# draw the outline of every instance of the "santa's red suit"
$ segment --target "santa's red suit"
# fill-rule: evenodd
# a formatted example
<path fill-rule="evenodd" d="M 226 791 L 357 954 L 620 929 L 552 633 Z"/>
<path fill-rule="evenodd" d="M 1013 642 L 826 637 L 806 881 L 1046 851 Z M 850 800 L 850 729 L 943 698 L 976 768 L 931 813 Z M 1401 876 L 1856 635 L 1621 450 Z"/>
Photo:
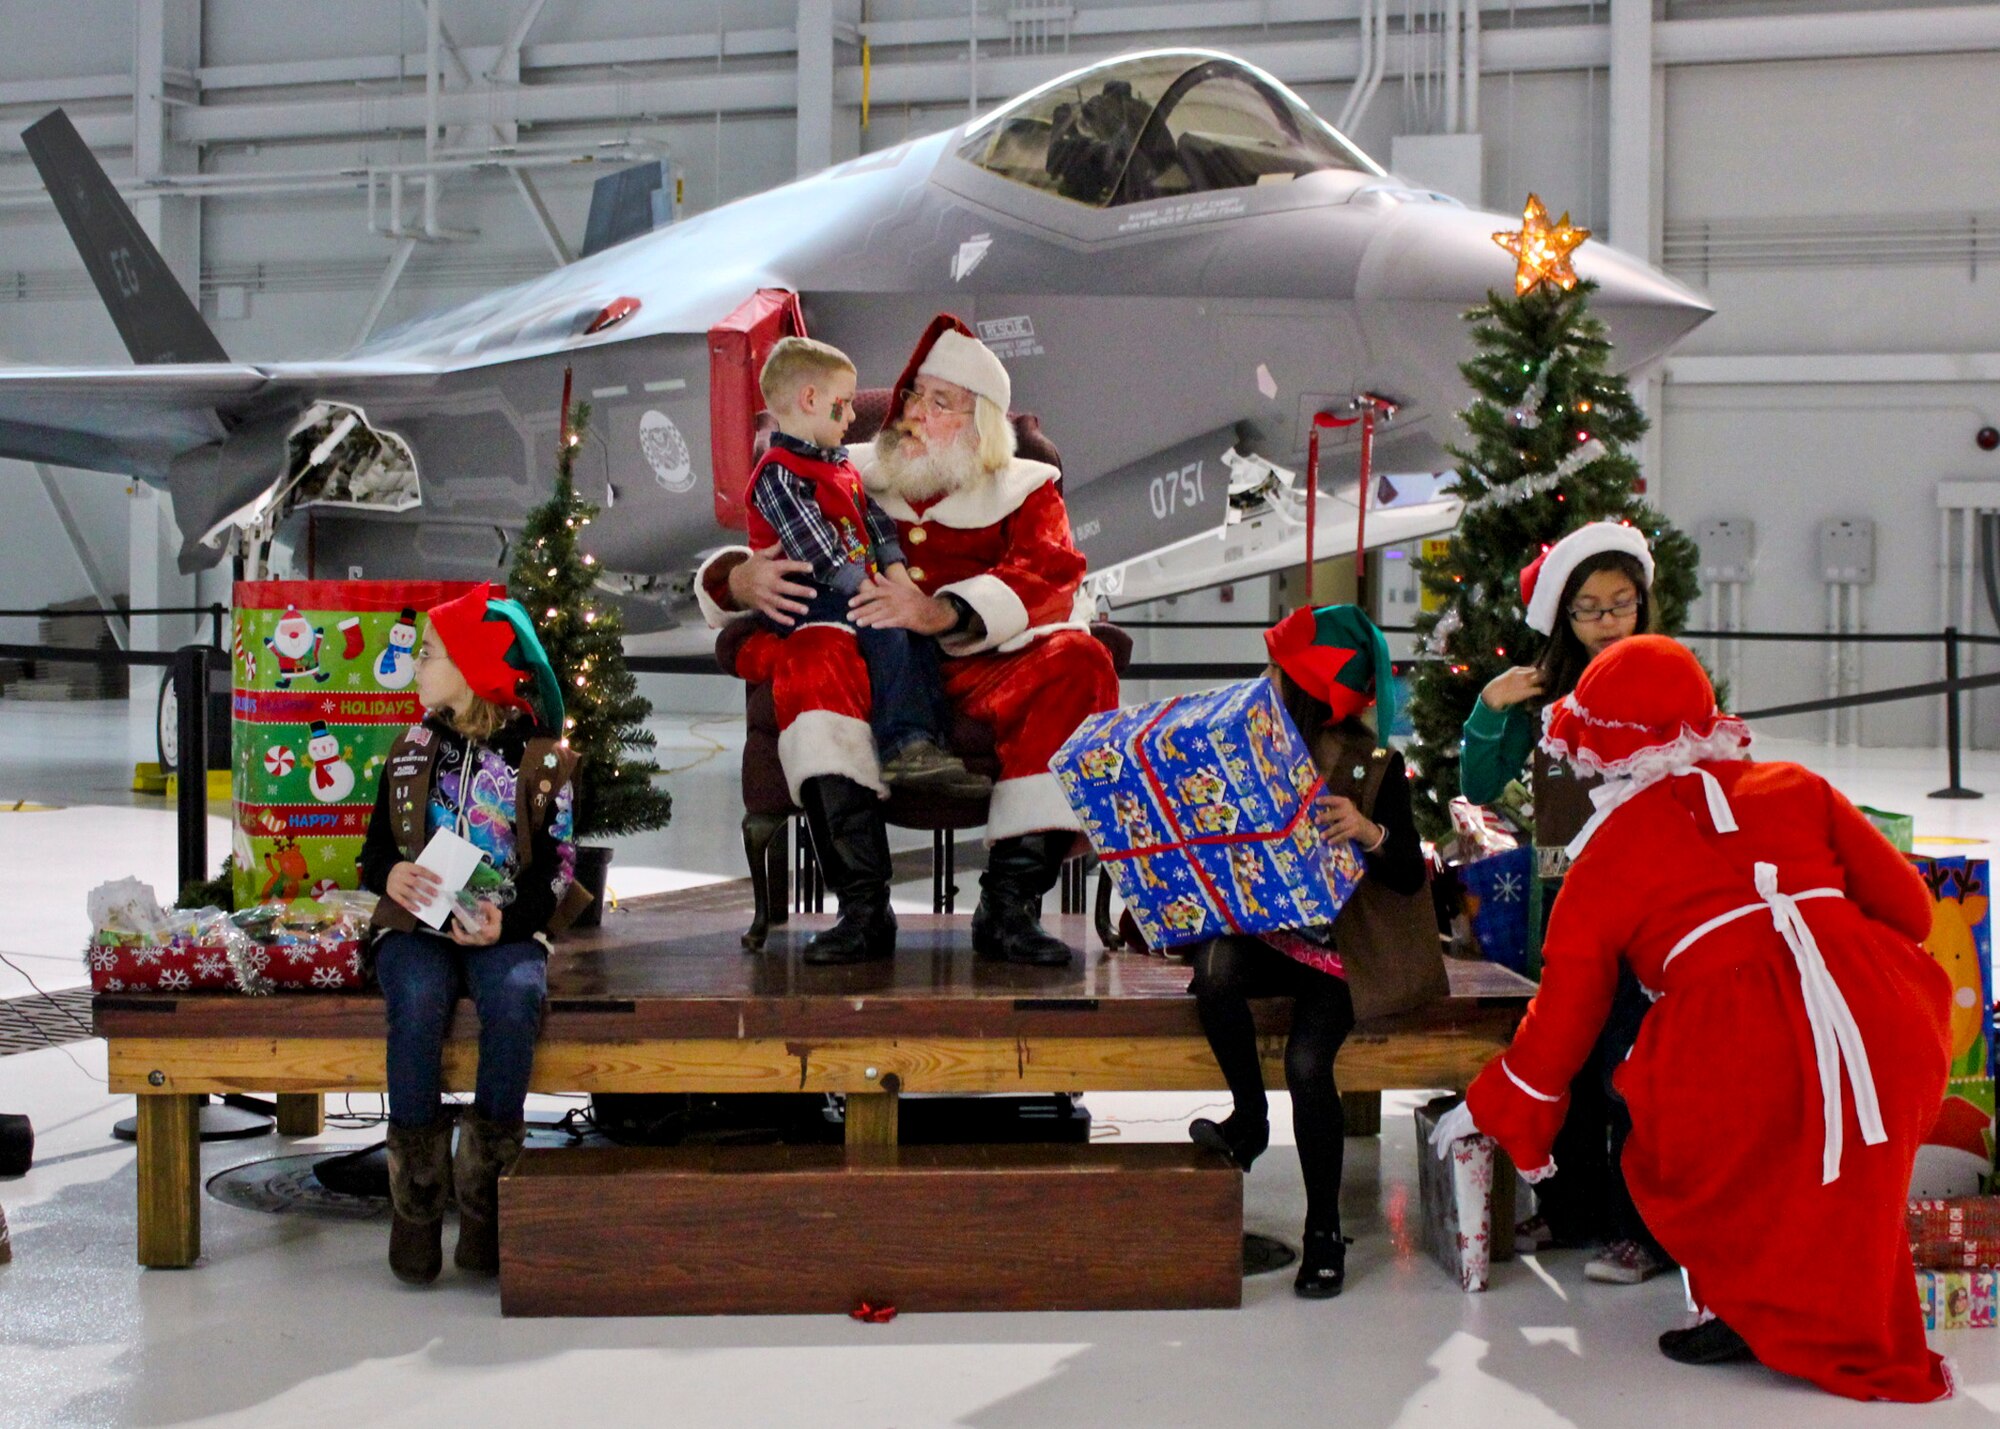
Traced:
<path fill-rule="evenodd" d="M 989 807 L 987 839 L 1081 827 L 1049 769 L 1049 760 L 1086 715 L 1117 707 L 1118 681 L 1109 655 L 1088 629 L 1092 605 L 1079 589 L 1086 563 L 1074 545 L 1054 466 L 1020 457 L 943 496 L 916 505 L 872 479 L 873 447 L 853 453 L 870 495 L 896 523 L 912 581 L 929 595 L 956 595 L 976 613 L 983 629 L 939 638 L 946 696 L 955 709 L 992 729 L 1000 768 Z M 856 643 L 839 628 L 805 626 L 785 637 L 782 661 L 775 634 L 752 635 L 738 654 L 738 671 L 753 682 L 771 678 L 785 775 L 795 801 L 806 780 L 839 774 L 885 794 L 869 724 L 869 682 Z M 712 557 L 695 583 L 699 602 L 712 627 L 735 617 L 717 601 L 721 583 L 710 575 L 741 554 L 739 549 Z M 912 373 L 923 362 L 932 334 L 911 361 Z"/>
<path fill-rule="evenodd" d="M 1735 1330 L 1762 1363 L 1848 1397 L 1927 1402 L 1951 1392 L 1943 1361 L 1927 1348 L 1904 1223 L 1915 1149 L 1938 1115 L 1948 1071 L 1950 979 L 1923 949 L 1933 903 L 1912 866 L 1826 781 L 1793 763 L 1745 763 L 1748 731 L 1718 711 L 1700 665 L 1675 641 L 1643 635 L 1621 643 L 1595 660 L 1574 694 L 1547 710 L 1544 749 L 1608 780 L 1555 906 L 1544 946 L 1544 980 L 1509 1050 L 1485 1069 L 1467 1093 L 1471 1119 L 1531 1174 L 1546 1169 L 1572 1081 L 1604 1024 L 1623 960 L 1657 1000 L 1614 1083 L 1633 1116 L 1622 1169 L 1647 1228 L 1686 1270 L 1695 1301 Z"/>

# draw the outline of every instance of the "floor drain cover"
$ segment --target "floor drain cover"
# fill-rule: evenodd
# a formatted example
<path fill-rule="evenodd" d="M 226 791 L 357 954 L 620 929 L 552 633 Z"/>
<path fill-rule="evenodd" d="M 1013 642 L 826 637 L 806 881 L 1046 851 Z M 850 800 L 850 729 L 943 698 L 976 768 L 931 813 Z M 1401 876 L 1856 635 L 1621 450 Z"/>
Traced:
<path fill-rule="evenodd" d="M 225 1204 L 266 1213 L 304 1215 L 330 1219 L 353 1220 L 374 1219 L 387 1214 L 387 1199 L 343 1194 L 324 1187 L 315 1173 L 315 1165 L 330 1155 L 326 1151 L 256 1160 L 219 1172 L 207 1181 L 207 1193 Z"/>

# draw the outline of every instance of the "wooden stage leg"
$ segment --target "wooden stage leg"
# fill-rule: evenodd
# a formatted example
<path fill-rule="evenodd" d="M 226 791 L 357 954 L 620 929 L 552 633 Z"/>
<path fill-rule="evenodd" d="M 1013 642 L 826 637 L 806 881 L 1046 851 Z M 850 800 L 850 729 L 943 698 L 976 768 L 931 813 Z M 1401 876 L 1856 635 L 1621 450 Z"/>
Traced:
<path fill-rule="evenodd" d="M 847 1093 L 845 1109 L 845 1141 L 848 1146 L 895 1146 L 898 1140 L 899 1094 L 895 1091 Z"/>
<path fill-rule="evenodd" d="M 1341 1092 L 1341 1099 L 1346 1137 L 1371 1137 L 1380 1135 L 1382 1127 L 1382 1094 L 1378 1091 Z"/>
<path fill-rule="evenodd" d="M 180 1094 L 149 1094 L 137 1096 L 138 1263 L 152 1268 L 179 1268 L 193 1265 L 200 1255 L 199 1162 L 199 1107 L 205 1098 Z"/>
<path fill-rule="evenodd" d="M 276 1123 L 279 1134 L 296 1137 L 316 1137 L 322 1134 L 324 1127 L 324 1099 L 321 1093 L 278 1093 L 276 1097 L 277 1107 Z"/>

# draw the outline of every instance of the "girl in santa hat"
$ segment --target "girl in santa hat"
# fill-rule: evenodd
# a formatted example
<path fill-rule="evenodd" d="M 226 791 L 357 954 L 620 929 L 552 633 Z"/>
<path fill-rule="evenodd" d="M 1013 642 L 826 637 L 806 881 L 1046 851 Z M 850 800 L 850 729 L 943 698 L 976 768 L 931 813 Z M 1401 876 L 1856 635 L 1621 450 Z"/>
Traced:
<path fill-rule="evenodd" d="M 1192 949 L 1194 994 L 1204 1031 L 1235 1102 L 1223 1123 L 1199 1118 L 1189 1126 L 1193 1141 L 1227 1155 L 1245 1171 L 1269 1143 L 1268 1105 L 1249 998 L 1289 997 L 1293 1002 L 1284 1062 L 1307 1201 L 1304 1244 L 1294 1289 L 1310 1299 L 1337 1296 L 1344 1285 L 1346 1245 L 1338 1212 L 1346 1130 L 1333 1065 L 1362 1003 L 1364 1016 L 1396 1011 L 1444 993 L 1445 983 L 1427 887 L 1427 866 L 1413 818 L 1402 757 L 1378 744 L 1395 718 L 1389 656 L 1385 637 L 1356 606 L 1298 610 L 1265 633 L 1273 678 L 1292 723 L 1308 743 L 1326 789 L 1314 811 L 1324 838 L 1354 841 L 1361 851 L 1366 876 L 1332 925 L 1213 939 Z M 1375 730 L 1359 718 L 1370 704 L 1376 705 Z"/>
<path fill-rule="evenodd" d="M 1848 1398 L 1929 1401 L 1951 1393 L 1946 1366 L 1926 1345 L 1905 1226 L 1905 1205 L 1916 1148 L 1940 1111 L 1949 1064 L 1951 979 L 1921 947 L 1933 910 L 1923 879 L 1845 798 L 1804 767 L 1748 761 L 1748 728 L 1719 710 L 1700 662 L 1670 638 L 1640 635 L 1594 659 L 1574 691 L 1547 709 L 1542 749 L 1603 781 L 1593 814 L 1568 847 L 1573 861 L 1546 935 L 1542 984 L 1507 1052 L 1490 1063 L 1432 1137 L 1439 1151 L 1476 1130 L 1493 1135 L 1531 1181 L 1555 1170 L 1550 1148 L 1568 1106 L 1565 1091 L 1608 1018 L 1621 967 L 1631 970 L 1656 1002 L 1614 1082 L 1633 1115 L 1624 1173 L 1647 1224 L 1685 1269 L 1701 1320 L 1660 1337 L 1661 1351 L 1682 1363 L 1750 1357 Z"/>
<path fill-rule="evenodd" d="M 560 685 L 524 608 L 481 587 L 431 610 L 415 670 L 426 718 L 397 739 L 384 770 L 359 865 L 364 886 L 377 894 L 375 962 L 387 1015 L 388 1143 L 392 1207 L 390 1267 L 406 1283 L 427 1284 L 441 1271 L 442 1210 L 454 1186 L 461 1224 L 454 1258 L 461 1269 L 488 1274 L 498 1271 L 497 1182 L 522 1151 L 525 1100 L 546 992 L 547 933 L 569 923 L 591 896 L 574 882 L 571 781 L 577 760 L 561 739 L 565 717 Z M 477 846 L 513 889 L 510 900 L 481 897 L 468 912 L 417 859 L 432 836 L 447 827 Z M 475 1101 L 461 1119 L 457 1155 L 452 1155 L 452 1121 L 441 1104 L 441 1061 L 447 1026 L 461 988 L 469 991 L 479 1012 L 479 1052 Z M 442 903 L 450 911 L 439 927 L 421 916 Z"/>
<path fill-rule="evenodd" d="M 1511 668 L 1488 683 L 1464 724 L 1460 769 L 1461 792 L 1475 803 L 1491 803 L 1527 768 L 1534 796 L 1536 869 L 1528 890 L 1531 947 L 1538 946 L 1543 924 L 1567 865 L 1564 849 L 1590 814 L 1590 780 L 1535 752 L 1543 706 L 1570 693 L 1592 661 L 1622 640 L 1650 629 L 1653 556 L 1641 532 L 1628 525 L 1609 521 L 1584 524 L 1548 548 L 1519 575 L 1527 625 L 1548 639 L 1537 663 Z M 1522 1224 L 1523 1239 L 1531 1246 L 1603 1244 L 1584 1270 L 1589 1279 L 1637 1285 L 1670 1263 L 1633 1207 L 1618 1170 L 1618 1150 L 1630 1122 L 1609 1089 L 1608 1078 L 1637 1035 L 1647 1004 L 1629 975 L 1621 986 L 1601 1047 L 1579 1073 L 1559 1153 L 1566 1172 L 1538 1193 L 1538 1213 Z"/>

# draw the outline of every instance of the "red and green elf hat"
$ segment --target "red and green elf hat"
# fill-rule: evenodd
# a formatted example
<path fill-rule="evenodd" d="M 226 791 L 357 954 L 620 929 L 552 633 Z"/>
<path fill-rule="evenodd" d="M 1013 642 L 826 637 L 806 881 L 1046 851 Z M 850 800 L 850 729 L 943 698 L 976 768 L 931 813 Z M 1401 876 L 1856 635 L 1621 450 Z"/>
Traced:
<path fill-rule="evenodd" d="M 1390 655 L 1385 636 L 1356 605 L 1342 604 L 1295 611 L 1263 633 L 1270 657 L 1304 692 L 1330 706 L 1334 724 L 1376 704 L 1377 740 L 1386 744 L 1396 713 Z M 1316 731 L 1300 731 L 1309 737 Z"/>
<path fill-rule="evenodd" d="M 520 709 L 540 719 L 546 727 L 560 734 L 566 713 L 560 685 L 526 610 L 515 600 L 492 597 L 490 584 L 482 584 L 466 594 L 432 608 L 428 613 L 431 626 L 474 693 L 500 706 Z M 524 682 L 530 685 L 531 693 L 522 692 Z"/>

